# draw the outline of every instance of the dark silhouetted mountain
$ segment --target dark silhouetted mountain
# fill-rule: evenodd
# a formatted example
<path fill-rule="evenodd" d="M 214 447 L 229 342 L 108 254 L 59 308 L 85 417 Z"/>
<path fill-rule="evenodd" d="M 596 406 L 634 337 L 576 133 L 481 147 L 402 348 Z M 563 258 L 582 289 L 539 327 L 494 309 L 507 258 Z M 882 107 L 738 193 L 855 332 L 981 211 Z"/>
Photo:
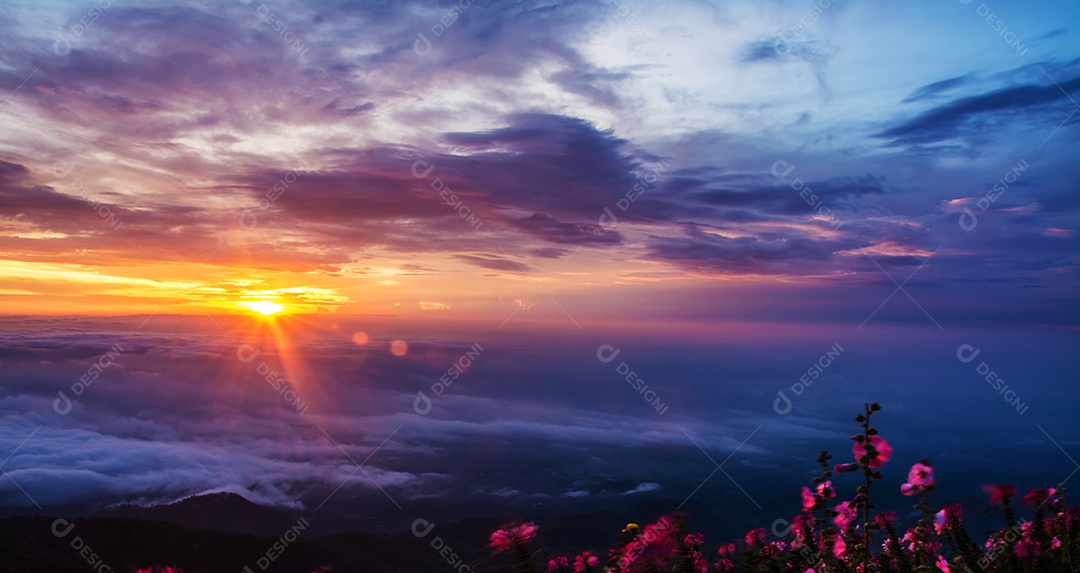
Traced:
<path fill-rule="evenodd" d="M 116 507 L 96 517 L 72 519 L 75 527 L 62 538 L 53 533 L 54 517 L 13 517 L 0 520 L 0 573 L 81 572 L 96 569 L 79 551 L 93 554 L 116 573 L 127 573 L 156 564 L 178 566 L 186 573 L 242 572 L 247 565 L 253 571 L 308 573 L 329 565 L 338 573 L 468 572 L 462 564 L 479 573 L 509 570 L 509 556 L 490 557 L 486 546 L 490 533 L 507 520 L 503 518 L 470 518 L 437 525 L 422 538 L 408 530 L 394 535 L 350 532 L 321 535 L 311 526 L 316 517 L 305 517 L 294 541 L 284 543 L 283 534 L 296 526 L 302 515 L 260 506 L 236 494 L 222 493 L 191 497 L 171 504 L 149 507 L 129 505 Z M 657 500 L 642 503 L 627 511 L 606 510 L 567 516 L 544 516 L 535 520 L 541 528 L 531 549 L 541 568 L 552 555 L 571 555 L 590 549 L 602 556 L 618 542 L 619 533 L 629 521 L 647 525 L 680 505 L 678 500 Z M 689 530 L 706 533 L 714 543 L 724 539 L 716 534 L 731 527 L 725 519 L 693 501 L 683 504 Z M 274 550 L 275 542 L 284 550 Z"/>
<path fill-rule="evenodd" d="M 170 504 L 147 506 L 124 504 L 101 512 L 95 517 L 128 518 L 162 522 L 191 527 L 268 536 L 277 536 L 292 527 L 300 516 L 287 511 L 258 505 L 238 494 L 223 492 L 188 497 Z"/>
<path fill-rule="evenodd" d="M 96 518 L 72 519 L 75 527 L 62 538 L 53 534 L 54 517 L 14 517 L 0 520 L 0 573 L 85 573 L 89 571 L 132 573 L 138 568 L 157 564 L 177 566 L 187 573 L 239 573 L 246 567 L 255 572 L 309 573 L 323 566 L 333 566 L 336 573 L 372 573 L 445 572 L 450 568 L 439 554 L 413 535 L 393 537 L 359 533 L 325 539 L 300 537 L 278 551 L 273 549 L 275 543 L 283 543 L 280 538 L 183 527 L 179 525 L 124 518 Z M 94 556 L 91 564 L 80 552 Z"/>

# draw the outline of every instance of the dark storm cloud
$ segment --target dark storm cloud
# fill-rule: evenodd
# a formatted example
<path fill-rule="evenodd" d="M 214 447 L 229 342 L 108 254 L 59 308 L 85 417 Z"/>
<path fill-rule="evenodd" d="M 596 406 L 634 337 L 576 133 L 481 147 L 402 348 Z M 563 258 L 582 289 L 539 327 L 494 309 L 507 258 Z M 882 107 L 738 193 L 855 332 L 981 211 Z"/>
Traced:
<path fill-rule="evenodd" d="M 998 129 L 997 123 L 1032 122 L 1052 126 L 1061 120 L 1053 121 L 1061 110 L 1068 111 L 1072 105 L 1067 95 L 1080 90 L 1080 77 L 1071 75 L 1052 82 L 1048 77 L 1043 81 L 1025 83 L 971 96 L 957 98 L 932 108 L 881 132 L 879 136 L 890 140 L 896 144 L 914 145 L 938 142 L 967 135 L 977 135 L 989 129 Z"/>
<path fill-rule="evenodd" d="M 649 244 L 649 255 L 656 259 L 674 262 L 691 270 L 724 274 L 758 273 L 815 274 L 827 271 L 828 262 L 841 244 L 835 242 L 819 241 L 797 235 L 789 236 L 784 233 L 771 233 L 753 237 L 743 237 L 731 238 L 720 235 L 698 226 L 685 226 L 685 236 L 672 238 L 653 237 Z"/>
<path fill-rule="evenodd" d="M 579 223 L 569 223 L 561 222 L 554 218 L 540 213 L 536 213 L 531 216 L 513 221 L 514 225 L 532 235 L 550 242 L 568 244 L 607 244 L 616 245 L 622 243 L 622 238 L 620 234 L 614 231 L 604 229 L 598 225 L 591 225 Z"/>
<path fill-rule="evenodd" d="M 764 214 L 783 214 L 790 215 L 807 213 L 807 198 L 800 196 L 801 188 L 795 191 L 790 184 L 776 184 L 761 177 L 753 182 L 743 180 L 741 188 L 729 188 L 714 189 L 711 185 L 695 192 L 688 191 L 691 187 L 689 180 L 683 180 L 680 186 L 691 200 L 713 206 L 758 209 Z M 840 199 L 855 198 L 865 195 L 882 194 L 888 192 L 888 186 L 883 176 L 875 173 L 859 177 L 839 177 L 822 180 L 804 182 L 805 187 L 810 189 L 817 196 L 831 205 L 838 205 Z M 724 185 L 723 180 L 717 183 Z"/>

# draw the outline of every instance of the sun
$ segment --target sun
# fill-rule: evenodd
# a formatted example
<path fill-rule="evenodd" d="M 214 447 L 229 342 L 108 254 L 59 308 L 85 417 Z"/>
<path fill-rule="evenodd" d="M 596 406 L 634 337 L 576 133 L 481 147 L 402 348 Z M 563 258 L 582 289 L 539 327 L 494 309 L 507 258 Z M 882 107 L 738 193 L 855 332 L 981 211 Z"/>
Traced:
<path fill-rule="evenodd" d="M 244 302 L 238 303 L 249 309 L 266 316 L 276 315 L 284 310 L 284 305 L 270 301 L 254 301 L 252 302 Z"/>

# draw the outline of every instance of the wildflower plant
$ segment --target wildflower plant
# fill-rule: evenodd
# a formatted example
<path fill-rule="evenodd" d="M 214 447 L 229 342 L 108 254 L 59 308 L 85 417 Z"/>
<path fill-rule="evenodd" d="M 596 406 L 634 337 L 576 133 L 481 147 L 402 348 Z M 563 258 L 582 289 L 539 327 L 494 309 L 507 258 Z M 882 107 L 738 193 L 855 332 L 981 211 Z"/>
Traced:
<path fill-rule="evenodd" d="M 893 499 L 914 498 L 918 520 L 907 529 L 899 530 L 894 511 L 877 512 L 870 493 L 893 454 L 893 448 L 870 422 L 881 407 L 872 402 L 855 419 L 862 431 L 852 436 L 852 460 L 832 465 L 829 452 L 823 450 L 816 459 L 822 470 L 800 493 L 801 511 L 794 517 L 791 540 L 770 539 L 764 527 L 749 531 L 741 543 L 725 543 L 710 552 L 702 534 L 685 531 L 684 515 L 673 512 L 644 527 L 631 523 L 622 531 L 618 545 L 609 550 L 604 567 L 596 555 L 587 551 L 575 557 L 555 557 L 548 562 L 548 572 L 557 573 L 649 573 L 672 572 L 713 573 L 767 572 L 772 573 L 1080 573 L 1080 507 L 1067 507 L 1063 487 L 1030 489 L 1018 504 L 1030 509 L 1031 519 L 1017 519 L 1017 491 L 1013 484 L 996 485 L 989 490 L 991 505 L 1001 509 L 1006 527 L 989 534 L 982 546 L 966 531 L 961 504 L 954 503 L 935 508 L 930 499 L 938 480 L 930 459 L 923 459 L 908 468 L 907 478 Z M 491 537 L 493 551 L 514 553 L 516 570 L 525 573 L 537 571 L 525 548 L 537 529 L 533 523 L 515 523 L 497 530 Z M 849 498 L 843 495 L 845 475 L 859 473 L 863 478 Z M 875 495 L 890 495 L 873 488 Z"/>

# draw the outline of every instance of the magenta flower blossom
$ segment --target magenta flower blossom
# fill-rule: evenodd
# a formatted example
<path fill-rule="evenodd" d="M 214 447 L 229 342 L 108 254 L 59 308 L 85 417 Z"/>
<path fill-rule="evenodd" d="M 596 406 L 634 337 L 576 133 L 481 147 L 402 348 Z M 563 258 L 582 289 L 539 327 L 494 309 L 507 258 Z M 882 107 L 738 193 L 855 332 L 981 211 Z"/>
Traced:
<path fill-rule="evenodd" d="M 830 480 L 827 480 L 817 486 L 816 492 L 822 499 L 826 500 L 834 498 L 836 496 L 835 491 Z"/>
<path fill-rule="evenodd" d="M 855 463 L 845 463 L 843 464 L 838 464 L 834 466 L 833 471 L 838 474 L 853 472 L 859 470 L 859 465 Z"/>
<path fill-rule="evenodd" d="M 656 522 L 645 527 L 639 536 L 625 545 L 622 550 L 619 562 L 621 569 L 626 572 L 650 570 L 657 567 L 677 552 L 677 539 L 678 527 L 672 515 L 665 515 Z M 764 528 L 761 533 L 764 539 Z"/>
<path fill-rule="evenodd" d="M 837 505 L 835 509 L 838 513 L 833 519 L 837 527 L 841 531 L 846 530 L 850 523 L 857 518 L 857 508 L 848 500 Z"/>
<path fill-rule="evenodd" d="M 886 440 L 878 435 L 870 436 L 870 442 L 878 454 L 870 458 L 865 443 L 866 442 L 855 442 L 852 449 L 854 455 L 857 461 L 864 457 L 869 457 L 869 469 L 881 468 L 891 457 L 894 449 L 888 444 Z"/>
<path fill-rule="evenodd" d="M 559 572 L 563 572 L 569 565 L 568 559 L 564 556 L 557 556 L 549 560 L 548 569 L 549 573 Z"/>
<path fill-rule="evenodd" d="M 765 528 L 758 528 L 746 533 L 745 540 L 746 544 L 751 546 L 756 545 L 763 545 L 766 539 L 766 532 Z"/>
<path fill-rule="evenodd" d="M 937 558 L 936 565 L 942 573 L 950 573 L 950 569 L 948 564 L 944 557 L 939 555 Z"/>
<path fill-rule="evenodd" d="M 895 520 L 895 512 L 890 510 L 881 513 L 875 516 L 875 521 L 880 527 L 884 528 L 888 525 L 891 525 Z"/>
<path fill-rule="evenodd" d="M 588 550 L 579 555 L 575 558 L 574 569 L 574 573 L 587 573 L 591 571 L 600 564 L 598 557 Z"/>
<path fill-rule="evenodd" d="M 836 558 L 841 559 L 846 553 L 847 547 L 845 541 L 841 537 L 837 536 L 836 537 L 833 548 L 833 552 Z"/>
<path fill-rule="evenodd" d="M 527 522 L 516 525 L 507 524 L 502 527 L 491 534 L 489 546 L 492 550 L 493 555 L 508 551 L 518 546 L 522 546 L 533 539 L 539 527 L 532 522 Z"/>
<path fill-rule="evenodd" d="M 910 468 L 907 481 L 913 485 L 922 487 L 934 485 L 934 476 L 932 467 L 921 463 L 916 463 Z"/>
<path fill-rule="evenodd" d="M 1046 488 L 1033 488 L 1024 496 L 1023 501 L 1024 504 L 1032 507 L 1039 507 L 1049 499 L 1055 493 L 1055 489 L 1051 487 L 1048 491 Z"/>
<path fill-rule="evenodd" d="M 734 558 L 735 546 L 734 544 L 728 544 L 718 548 L 718 560 L 714 563 L 715 573 L 730 573 L 734 572 L 735 568 Z"/>
<path fill-rule="evenodd" d="M 811 511 L 817 506 L 817 499 L 811 490 L 807 487 L 803 486 L 801 491 L 802 493 L 802 506 L 804 511 Z"/>
<path fill-rule="evenodd" d="M 1016 543 L 1015 549 L 1017 556 L 1024 557 L 1033 557 L 1038 555 L 1040 551 L 1040 546 L 1039 542 L 1029 538 L 1025 538 Z"/>
<path fill-rule="evenodd" d="M 1016 494 L 1014 484 L 1000 484 L 992 487 L 990 501 L 995 504 L 1007 504 Z"/>

